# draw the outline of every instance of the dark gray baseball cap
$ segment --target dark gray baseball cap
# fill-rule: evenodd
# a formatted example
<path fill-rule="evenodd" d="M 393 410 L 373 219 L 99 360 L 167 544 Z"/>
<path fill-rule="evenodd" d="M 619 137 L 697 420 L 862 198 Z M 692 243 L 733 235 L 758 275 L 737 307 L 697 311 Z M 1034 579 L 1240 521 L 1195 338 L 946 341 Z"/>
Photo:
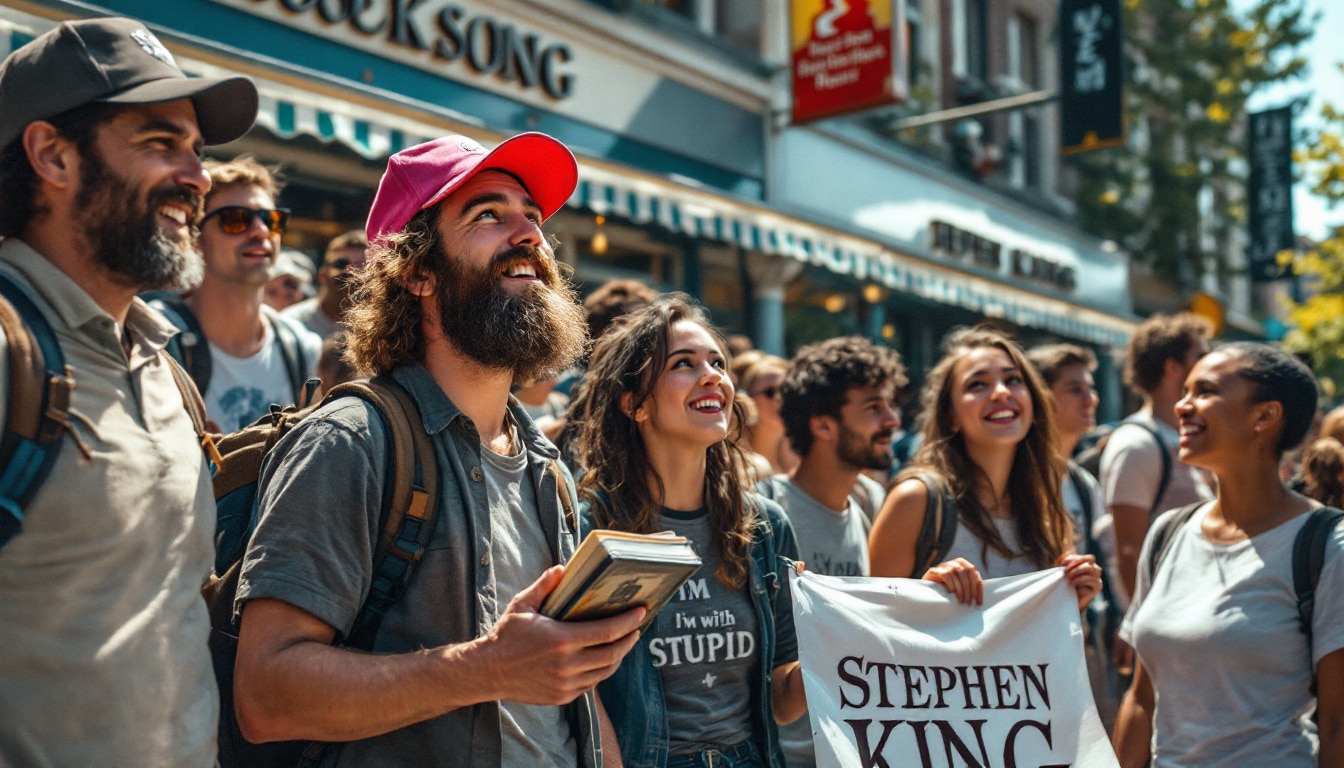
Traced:
<path fill-rule="evenodd" d="M 124 18 L 100 18 L 65 22 L 13 52 L 0 66 L 0 149 L 22 135 L 27 125 L 93 102 L 120 104 L 155 104 L 190 98 L 194 105 L 198 126 L 206 144 L 222 144 L 241 137 L 254 123 L 258 108 L 257 87 L 246 77 L 188 78 L 177 66 L 172 54 L 141 22 Z"/>

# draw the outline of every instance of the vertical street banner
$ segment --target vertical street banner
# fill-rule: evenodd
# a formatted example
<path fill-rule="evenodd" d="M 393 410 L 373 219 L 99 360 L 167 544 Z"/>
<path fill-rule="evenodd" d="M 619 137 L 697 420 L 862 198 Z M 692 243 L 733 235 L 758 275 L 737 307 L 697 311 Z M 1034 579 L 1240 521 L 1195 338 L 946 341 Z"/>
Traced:
<path fill-rule="evenodd" d="M 1292 193 L 1292 107 L 1283 107 L 1248 115 L 1248 152 L 1249 174 L 1247 187 L 1248 209 L 1248 243 L 1247 254 L 1251 279 L 1258 282 L 1271 281 L 1287 276 L 1277 261 L 1277 253 L 1295 248 Z"/>
<path fill-rule="evenodd" d="M 1015 577 L 985 581 L 984 606 L 960 606 L 941 584 L 908 579 L 844 578 L 792 573 L 790 579 L 802 667 L 818 768 L 1119 768 L 1093 700 L 1085 666 L 1082 626 L 1074 592 L 1066 585 L 1062 569 L 1056 568 Z"/>
<path fill-rule="evenodd" d="M 1061 0 L 1059 15 L 1061 154 L 1070 154 L 1123 145 L 1127 139 L 1127 123 L 1125 113 L 1123 30 L 1120 0 Z"/>
<path fill-rule="evenodd" d="M 792 0 L 791 26 L 793 121 L 799 123 L 904 101 L 907 95 L 904 32 L 903 3 L 890 0 Z"/>

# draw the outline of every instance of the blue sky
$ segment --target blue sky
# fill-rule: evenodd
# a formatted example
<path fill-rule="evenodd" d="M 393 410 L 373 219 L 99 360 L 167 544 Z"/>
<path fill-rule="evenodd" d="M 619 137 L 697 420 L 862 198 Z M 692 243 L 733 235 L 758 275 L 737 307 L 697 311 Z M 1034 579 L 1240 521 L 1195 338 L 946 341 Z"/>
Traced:
<path fill-rule="evenodd" d="M 1344 58 L 1344 3 L 1339 0 L 1308 0 L 1308 7 L 1322 13 L 1314 35 L 1303 50 L 1310 63 L 1310 70 L 1305 80 L 1260 91 L 1252 96 L 1249 106 L 1254 111 L 1280 106 L 1297 95 L 1311 95 L 1311 101 L 1306 111 L 1297 121 L 1300 126 L 1320 125 L 1319 113 L 1323 103 L 1331 103 L 1344 110 L 1344 75 L 1336 65 Z M 1294 202 L 1296 230 L 1299 234 L 1320 239 L 1327 235 L 1329 226 L 1344 223 L 1344 205 L 1332 210 L 1328 209 L 1324 201 L 1311 195 L 1305 182 L 1295 187 Z M 1247 3 L 1243 0 L 1233 6 L 1243 6 Z"/>

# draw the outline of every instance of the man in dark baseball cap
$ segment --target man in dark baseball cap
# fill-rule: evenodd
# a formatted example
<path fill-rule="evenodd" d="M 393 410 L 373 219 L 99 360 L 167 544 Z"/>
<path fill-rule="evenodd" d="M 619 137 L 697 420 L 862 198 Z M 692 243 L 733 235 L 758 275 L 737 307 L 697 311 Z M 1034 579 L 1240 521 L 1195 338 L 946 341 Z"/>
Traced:
<path fill-rule="evenodd" d="M 198 592 L 213 563 L 214 506 L 208 469 L 185 403 L 195 392 L 177 385 L 164 349 L 175 328 L 135 296 L 143 290 L 189 287 L 203 270 L 194 241 L 209 180 L 199 159 L 204 144 L 232 141 L 250 128 L 257 110 L 257 90 L 246 78 L 195 79 L 184 76 L 163 44 L 142 24 L 125 18 L 66 22 L 13 53 L 0 69 L 0 292 L 10 304 L 28 302 L 45 321 L 65 363 L 43 377 L 11 362 L 0 417 L 5 430 L 0 447 L 0 765 L 101 765 L 214 766 L 218 697 L 208 649 L 209 620 Z M 36 409 L 23 393 L 47 386 L 52 409 Z M 57 440 L 24 441 L 34 420 Z M 0 360 L 8 360 L 17 335 L 0 337 Z"/>

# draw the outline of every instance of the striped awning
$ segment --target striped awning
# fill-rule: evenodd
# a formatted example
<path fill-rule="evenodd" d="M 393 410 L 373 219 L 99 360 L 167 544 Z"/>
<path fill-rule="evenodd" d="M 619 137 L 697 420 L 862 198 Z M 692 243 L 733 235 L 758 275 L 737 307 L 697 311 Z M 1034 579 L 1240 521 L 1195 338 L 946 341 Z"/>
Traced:
<path fill-rule="evenodd" d="M 638 175 L 626 169 L 613 169 L 581 162 L 580 183 L 569 204 L 602 214 L 620 216 L 641 224 L 655 224 L 675 232 L 736 244 L 746 249 L 792 259 L 901 292 L 1022 325 L 1105 346 L 1123 347 L 1133 332 L 1135 321 L 950 268 L 904 253 L 882 243 L 778 213 L 763 206 L 730 198 L 668 179 Z"/>
<path fill-rule="evenodd" d="M 874 240 L 784 214 L 759 203 L 733 198 L 698 186 L 693 180 L 658 176 L 592 159 L 580 158 L 580 183 L 568 205 L 696 237 L 737 244 L 745 249 L 816 265 L 860 281 L 874 282 L 889 289 L 1080 340 L 1111 347 L 1126 345 L 1136 321 L 954 269 Z M 373 114 L 368 108 L 275 81 L 257 80 L 261 97 L 257 125 L 280 138 L 307 136 L 345 146 L 364 157 L 375 160 L 444 134 L 444 126 L 410 119 L 401 114 Z M 33 32 L 0 18 L 0 59 L 34 37 Z M 227 71 L 204 63 L 183 60 L 184 70 L 196 76 L 224 75 Z M 461 115 L 460 124 L 480 127 L 479 121 Z"/>

